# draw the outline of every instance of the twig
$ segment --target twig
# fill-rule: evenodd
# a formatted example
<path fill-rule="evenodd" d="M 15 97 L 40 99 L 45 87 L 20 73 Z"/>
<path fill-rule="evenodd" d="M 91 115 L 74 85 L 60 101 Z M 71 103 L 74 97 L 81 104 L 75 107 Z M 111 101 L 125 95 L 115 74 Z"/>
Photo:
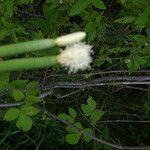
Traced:
<path fill-rule="evenodd" d="M 100 123 L 150 123 L 150 120 L 103 120 L 101 121 L 97 121 Z"/>
<path fill-rule="evenodd" d="M 54 93 L 50 90 L 51 91 L 43 93 L 38 97 L 40 98 L 44 98 L 48 96 L 53 94 Z"/>
<path fill-rule="evenodd" d="M 109 85 L 109 86 L 126 85 L 146 85 L 150 84 L 150 76 L 106 76 L 108 77 L 103 77 L 95 79 L 89 80 L 74 81 L 58 82 L 50 82 L 48 86 L 43 87 L 39 87 L 44 89 L 42 90 L 47 90 L 55 88 L 84 88 L 82 89 L 90 87 L 105 86 Z M 40 88 L 38 87 L 34 87 L 34 88 L 26 90 L 27 91 L 29 91 L 35 88 Z M 9 89 L 2 89 L 5 90 L 9 91 Z M 24 92 L 26 91 L 22 89 Z"/>
<path fill-rule="evenodd" d="M 79 81 L 81 82 L 58 82 L 52 85 L 53 84 L 49 84 L 51 85 L 44 88 L 46 90 L 53 88 L 68 88 L 68 89 L 70 88 L 75 89 L 80 88 L 82 89 L 91 87 L 106 86 L 110 86 L 125 85 L 149 85 L 150 83 L 150 81 L 140 82 L 108 82 L 110 83 L 102 82 L 97 82 L 93 83 L 95 82 L 83 81 L 85 82 Z"/>
<path fill-rule="evenodd" d="M 112 70 L 108 71 L 103 71 L 102 70 L 98 71 L 90 72 L 86 74 L 51 74 L 47 76 L 47 78 L 52 77 L 59 77 L 74 76 L 84 76 L 88 74 L 90 74 L 90 76 L 100 75 L 115 74 L 119 74 L 123 73 L 121 74 L 128 73 L 128 71 L 126 70 L 114 70 L 110 71 Z M 137 71 L 134 73 L 150 73 L 150 70 L 139 70 L 141 71 Z"/>
<path fill-rule="evenodd" d="M 15 107 L 19 106 L 23 104 L 23 102 L 18 102 L 16 103 L 3 104 L 0 104 L 0 108 L 11 107 Z"/>
<path fill-rule="evenodd" d="M 114 70 L 112 71 L 97 71 L 92 73 L 92 75 L 98 75 L 111 74 L 115 74 L 124 73 L 128 73 L 128 71 L 126 70 Z M 137 71 L 134 73 L 150 73 L 150 70 L 139 70 L 141 71 Z"/>
<path fill-rule="evenodd" d="M 111 86 L 122 85 L 146 85 L 150 84 L 150 76 L 128 76 L 130 77 L 122 76 L 110 76 L 106 77 L 103 77 L 91 80 L 75 81 L 67 82 L 63 82 L 49 83 L 49 86 L 45 87 L 44 86 L 44 90 L 56 88 L 67 88 L 78 89 L 82 89 L 90 87 L 107 86 L 107 85 Z M 13 104 L 0 104 L 0 107 L 7 107 L 18 106 L 21 104 L 19 103 L 15 103 Z M 41 94 L 40 97 L 43 98 L 47 96 L 52 94 L 51 89 L 49 92 Z M 9 91 L 9 89 L 5 89 L 8 91 Z M 75 92 L 71 93 L 74 94 L 74 93 Z M 33 87 L 36 88 L 38 87 Z M 66 96 L 68 96 L 67 94 Z"/>
<path fill-rule="evenodd" d="M 131 86 L 124 86 L 124 88 L 133 89 L 137 90 L 146 91 L 147 91 L 148 93 L 149 89 L 139 87 Z"/>
<path fill-rule="evenodd" d="M 23 102 L 19 102 L 15 103 L 11 103 L 5 104 L 0 104 L 0 108 L 13 107 L 15 107 L 20 106 L 24 104 Z M 48 96 L 52 94 L 52 91 L 51 91 L 44 93 L 39 96 L 39 98 L 43 98 Z"/>
<path fill-rule="evenodd" d="M 146 85 L 150 84 L 150 76 L 106 76 L 108 77 L 103 77 L 91 80 L 74 81 L 58 82 L 53 83 L 49 83 L 49 86 L 45 87 L 45 89 L 56 88 L 86 88 L 90 87 L 105 86 L 109 85 L 109 86 L 126 85 Z"/>
<path fill-rule="evenodd" d="M 61 99 L 72 95 L 75 94 L 81 90 L 79 89 L 77 90 L 72 92 L 64 95 L 62 96 L 57 97 L 57 99 Z"/>
<path fill-rule="evenodd" d="M 77 127 L 73 124 L 66 121 L 58 117 L 54 114 L 47 111 L 45 111 L 45 114 L 49 115 L 48 116 L 53 118 L 69 126 L 70 126 L 78 131 L 84 135 L 85 135 L 96 141 L 100 143 L 108 146 L 114 148 L 121 150 L 149 150 L 150 148 L 150 147 L 134 147 L 124 146 L 118 145 L 105 141 L 101 139 L 99 139 L 94 136 L 90 134 L 89 134 L 83 130 Z"/>
<path fill-rule="evenodd" d="M 132 114 L 124 112 L 119 112 L 109 111 L 105 110 L 107 111 L 103 110 L 104 112 L 110 115 L 118 115 L 116 116 L 120 115 L 118 116 L 123 115 L 124 117 L 124 115 L 129 117 L 133 117 L 136 118 L 134 117 L 141 119 L 143 118 L 150 119 L 150 117 L 146 116 L 148 117 L 144 116 L 141 116 L 136 114 Z"/>

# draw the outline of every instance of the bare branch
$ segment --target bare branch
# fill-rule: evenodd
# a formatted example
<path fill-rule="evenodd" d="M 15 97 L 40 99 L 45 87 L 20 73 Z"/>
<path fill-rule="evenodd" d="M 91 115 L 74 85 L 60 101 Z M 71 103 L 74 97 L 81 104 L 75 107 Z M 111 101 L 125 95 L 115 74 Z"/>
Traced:
<path fill-rule="evenodd" d="M 100 120 L 102 121 L 97 121 L 100 123 L 150 123 L 150 120 Z"/>
<path fill-rule="evenodd" d="M 125 86 L 124 87 L 124 88 L 133 89 L 137 90 L 146 91 L 148 92 L 149 90 L 145 88 L 138 87 L 132 86 L 127 86 L 129 85 Z"/>
<path fill-rule="evenodd" d="M 5 104 L 0 104 L 0 108 L 11 107 L 15 107 L 19 106 L 23 104 L 23 102 L 19 102 L 15 103 L 11 103 Z"/>
<path fill-rule="evenodd" d="M 20 106 L 24 104 L 23 102 L 19 102 L 15 103 L 10 103 L 4 104 L 0 104 L 0 108 L 11 107 L 15 107 Z M 45 97 L 47 97 L 47 96 L 52 94 L 52 91 L 50 91 L 45 93 L 44 93 L 39 96 L 40 99 L 41 97 L 41 99 Z"/>
<path fill-rule="evenodd" d="M 141 150 L 146 150 L 150 149 L 149 145 L 148 147 L 134 147 L 124 146 L 118 145 L 105 141 L 101 139 L 99 139 L 94 136 L 90 134 L 89 134 L 83 130 L 77 127 L 73 124 L 66 121 L 60 118 L 54 114 L 47 111 L 45 111 L 46 112 L 44 113 L 50 117 L 54 118 L 54 119 L 59 121 L 65 124 L 66 125 L 70 126 L 78 131 L 84 135 L 85 135 L 100 143 L 108 146 L 114 148 L 121 150 L 138 150 L 136 149 Z"/>
<path fill-rule="evenodd" d="M 52 77 L 61 77 L 72 76 L 72 77 L 79 76 L 84 76 L 88 74 L 90 74 L 90 76 L 100 75 L 115 74 L 126 74 L 124 73 L 128 74 L 128 71 L 126 70 L 116 70 L 104 71 L 101 70 L 97 71 L 91 72 L 84 74 L 53 74 L 47 75 L 47 78 Z M 145 73 L 150 73 L 150 70 L 142 70 L 134 72 L 139 74 L 142 73 L 140 74 Z"/>
<path fill-rule="evenodd" d="M 49 86 L 46 86 L 48 87 L 44 89 L 55 88 L 86 88 L 90 87 L 105 86 L 109 85 L 109 86 L 126 85 L 146 85 L 150 84 L 150 76 L 106 76 L 108 77 L 103 77 L 91 80 L 74 81 L 58 82 L 53 83 L 49 83 Z"/>

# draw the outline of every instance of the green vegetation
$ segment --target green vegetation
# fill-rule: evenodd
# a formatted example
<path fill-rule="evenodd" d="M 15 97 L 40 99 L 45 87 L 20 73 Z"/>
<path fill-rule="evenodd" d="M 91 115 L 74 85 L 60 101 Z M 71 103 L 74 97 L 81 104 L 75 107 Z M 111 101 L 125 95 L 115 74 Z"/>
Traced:
<path fill-rule="evenodd" d="M 150 64 L 150 0 L 0 0 L 0 109 L 1 113 L 0 118 L 0 150 L 21 149 L 49 150 L 58 149 L 72 150 L 82 149 L 89 150 L 138 149 L 150 149 L 150 85 L 150 72 L 149 68 Z M 62 58 L 59 57 L 61 52 L 72 45 L 67 46 L 56 42 L 57 37 L 79 31 L 87 32 L 87 36 L 84 41 L 87 44 L 85 50 L 88 46 L 88 53 L 92 58 L 88 57 L 88 63 L 81 65 L 77 63 L 79 69 L 74 66 L 71 67 L 63 62 L 61 67 L 58 62 Z M 79 58 L 87 58 L 78 54 Z M 73 57 L 69 56 L 71 62 Z M 91 67 L 88 66 L 92 60 Z M 90 45 L 92 46 L 93 54 Z"/>

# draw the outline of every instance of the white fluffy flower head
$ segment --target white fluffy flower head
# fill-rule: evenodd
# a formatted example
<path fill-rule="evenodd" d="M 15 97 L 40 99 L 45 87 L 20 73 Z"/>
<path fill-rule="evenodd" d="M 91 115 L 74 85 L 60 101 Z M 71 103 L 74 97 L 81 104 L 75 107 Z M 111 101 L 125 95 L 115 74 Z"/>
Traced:
<path fill-rule="evenodd" d="M 86 37 L 86 33 L 84 32 L 74 32 L 76 33 L 72 33 L 65 35 L 61 36 L 55 39 L 57 40 L 55 41 L 58 46 L 64 46 L 72 44 L 78 42 L 82 40 Z"/>
<path fill-rule="evenodd" d="M 85 45 L 85 43 L 75 43 L 75 44 L 68 46 L 64 49 L 58 57 L 58 62 L 62 65 L 67 68 L 69 68 L 69 73 L 72 72 L 77 72 L 79 70 L 84 70 L 88 68 L 90 68 L 90 64 L 92 61 L 91 55 L 93 52 L 91 48 L 93 47 L 89 45 Z"/>

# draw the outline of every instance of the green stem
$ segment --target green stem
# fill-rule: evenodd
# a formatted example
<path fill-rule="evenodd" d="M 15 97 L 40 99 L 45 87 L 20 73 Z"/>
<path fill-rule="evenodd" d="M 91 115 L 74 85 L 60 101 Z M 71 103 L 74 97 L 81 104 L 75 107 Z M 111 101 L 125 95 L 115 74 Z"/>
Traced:
<path fill-rule="evenodd" d="M 20 70 L 24 70 L 33 69 L 40 68 L 49 67 L 53 65 L 57 64 L 57 56 L 50 56 L 46 57 L 43 57 L 31 58 L 15 59 L 3 61 L 0 62 L 0 72 L 16 71 Z"/>
<path fill-rule="evenodd" d="M 0 46 L 0 57 L 10 56 L 12 55 L 19 54 L 27 52 L 36 51 L 44 49 L 47 49 L 56 45 L 56 43 L 54 39 L 41 39 L 43 40 L 39 40 L 24 42 L 13 44 L 2 46 Z"/>

